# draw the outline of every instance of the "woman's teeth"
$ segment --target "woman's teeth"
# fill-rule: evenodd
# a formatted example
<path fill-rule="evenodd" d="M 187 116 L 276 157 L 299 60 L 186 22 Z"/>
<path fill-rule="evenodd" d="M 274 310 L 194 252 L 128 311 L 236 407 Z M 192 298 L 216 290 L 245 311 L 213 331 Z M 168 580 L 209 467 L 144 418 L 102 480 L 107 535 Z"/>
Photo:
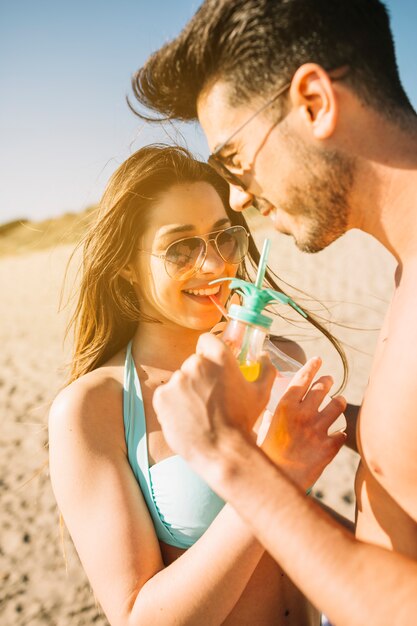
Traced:
<path fill-rule="evenodd" d="M 216 295 L 220 290 L 220 286 L 215 286 L 211 288 L 201 289 L 188 289 L 184 290 L 185 293 L 189 293 L 193 295 L 200 296 L 205 296 Z"/>

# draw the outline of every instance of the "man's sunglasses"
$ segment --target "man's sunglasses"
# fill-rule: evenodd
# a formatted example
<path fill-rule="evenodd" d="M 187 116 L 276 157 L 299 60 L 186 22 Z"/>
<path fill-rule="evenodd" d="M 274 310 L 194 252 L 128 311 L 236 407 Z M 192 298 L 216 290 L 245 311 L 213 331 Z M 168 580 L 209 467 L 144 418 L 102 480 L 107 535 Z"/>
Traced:
<path fill-rule="evenodd" d="M 275 93 L 273 97 L 269 99 L 229 136 L 228 139 L 215 149 L 208 159 L 208 164 L 230 184 L 245 191 L 247 190 L 247 186 L 241 179 L 241 174 L 234 173 L 228 168 L 224 162 L 224 158 L 221 153 L 234 137 L 255 118 L 272 104 L 291 87 L 292 81 L 285 84 Z M 326 70 L 332 81 L 343 79 L 349 70 L 349 65 L 344 65 L 340 67 Z M 275 122 L 276 125 L 281 122 Z"/>
<path fill-rule="evenodd" d="M 203 265 L 207 256 L 209 242 L 211 242 L 217 253 L 225 263 L 234 264 L 239 264 L 248 252 L 249 242 L 249 234 L 243 226 L 237 225 L 203 235 L 184 238 L 176 241 L 169 245 L 164 254 L 160 255 L 143 250 L 141 251 L 164 260 L 165 270 L 170 277 L 176 280 L 186 280 L 199 271 Z"/>
<path fill-rule="evenodd" d="M 290 88 L 291 82 L 282 86 L 274 96 L 268 100 L 258 109 L 241 125 L 229 136 L 227 140 L 217 147 L 215 151 L 208 157 L 208 164 L 229 183 L 246 191 L 246 186 L 238 175 L 233 173 L 225 164 L 222 159 L 221 152 L 240 131 L 248 125 L 251 121 L 272 104 L 284 93 Z"/>

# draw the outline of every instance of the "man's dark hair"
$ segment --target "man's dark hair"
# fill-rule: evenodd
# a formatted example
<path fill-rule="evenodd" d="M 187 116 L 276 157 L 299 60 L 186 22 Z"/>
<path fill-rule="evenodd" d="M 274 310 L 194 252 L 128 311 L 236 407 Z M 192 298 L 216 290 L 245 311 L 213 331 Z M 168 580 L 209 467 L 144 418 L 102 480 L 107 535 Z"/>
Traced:
<path fill-rule="evenodd" d="M 196 104 L 199 94 L 210 82 L 222 78 L 230 88 L 230 105 L 241 104 L 260 94 L 267 96 L 290 80 L 299 66 L 307 62 L 317 63 L 327 70 L 349 65 L 345 80 L 363 102 L 379 110 L 383 115 L 394 119 L 399 113 L 413 110 L 400 82 L 387 9 L 380 0 L 206 0 L 178 37 L 151 55 L 143 67 L 137 71 L 132 80 L 134 94 L 141 104 L 162 115 L 157 119 L 172 119 L 191 120 L 197 118 Z M 137 113 L 144 119 L 156 119 L 142 113 Z"/>

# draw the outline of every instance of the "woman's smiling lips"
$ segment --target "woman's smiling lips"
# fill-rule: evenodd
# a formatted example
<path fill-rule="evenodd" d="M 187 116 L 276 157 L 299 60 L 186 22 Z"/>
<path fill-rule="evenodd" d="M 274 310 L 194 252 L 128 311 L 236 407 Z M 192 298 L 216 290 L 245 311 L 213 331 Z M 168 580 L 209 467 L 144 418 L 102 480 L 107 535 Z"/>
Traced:
<path fill-rule="evenodd" d="M 212 306 L 214 306 L 212 302 L 209 297 L 211 295 L 216 295 L 220 293 L 221 287 L 220 285 L 208 286 L 203 286 L 187 289 L 182 290 L 185 295 L 193 300 L 202 304 L 209 304 Z"/>

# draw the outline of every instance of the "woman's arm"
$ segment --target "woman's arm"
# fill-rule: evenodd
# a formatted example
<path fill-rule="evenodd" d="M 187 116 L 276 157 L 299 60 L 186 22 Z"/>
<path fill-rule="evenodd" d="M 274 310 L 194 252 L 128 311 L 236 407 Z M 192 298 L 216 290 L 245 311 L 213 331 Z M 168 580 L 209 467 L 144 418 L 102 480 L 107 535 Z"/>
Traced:
<path fill-rule="evenodd" d="M 245 588 L 264 551 L 260 544 L 254 539 L 247 526 L 229 505 L 226 505 L 203 536 L 190 548 L 174 562 L 149 580 L 137 594 L 128 623 L 133 626 L 148 624 L 166 626 L 167 623 L 202 626 L 212 626 L 223 623 L 236 604 Z"/>
<path fill-rule="evenodd" d="M 238 601 L 264 551 L 242 520 L 227 504 L 200 540 L 173 563 L 165 568 L 151 519 L 123 450 L 123 422 L 114 418 L 120 411 L 121 397 L 104 384 L 98 385 L 80 380 L 61 392 L 52 407 L 49 421 L 51 478 L 57 501 L 91 584 L 112 626 L 154 625 L 172 623 L 207 625 L 221 624 Z"/>

